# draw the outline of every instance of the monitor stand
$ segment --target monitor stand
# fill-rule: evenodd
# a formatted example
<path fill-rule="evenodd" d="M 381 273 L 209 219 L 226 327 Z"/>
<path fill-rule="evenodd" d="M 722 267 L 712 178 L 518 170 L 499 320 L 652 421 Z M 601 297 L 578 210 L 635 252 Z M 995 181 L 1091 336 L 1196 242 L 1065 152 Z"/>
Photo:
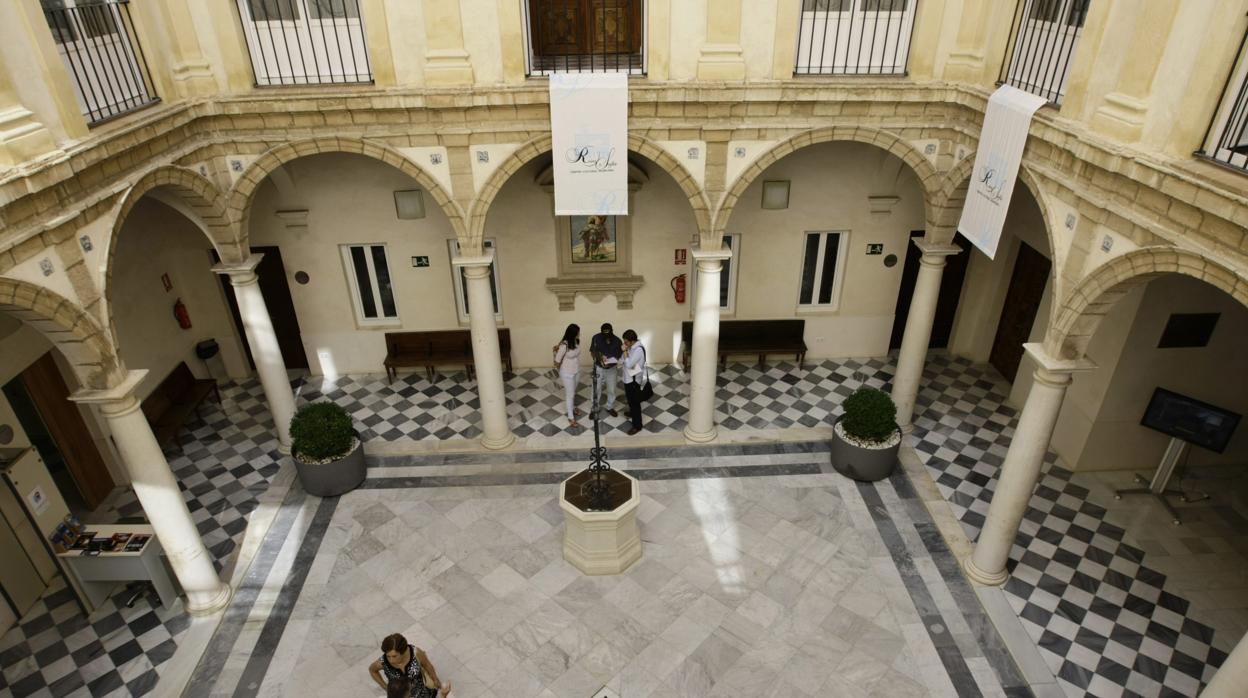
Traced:
<path fill-rule="evenodd" d="M 1168 496 L 1176 496 L 1184 503 L 1198 502 L 1209 498 L 1208 494 L 1201 492 L 1197 498 L 1189 498 L 1182 490 L 1166 488 L 1179 461 L 1189 444 L 1185 441 L 1176 437 L 1171 439 L 1150 482 L 1139 474 L 1135 474 L 1135 481 L 1148 487 L 1124 489 L 1115 491 L 1115 499 L 1120 499 L 1125 495 L 1135 495 L 1139 494 L 1150 495 L 1156 498 L 1170 514 L 1174 525 L 1179 525 L 1181 520 L 1178 514 L 1166 498 Z"/>

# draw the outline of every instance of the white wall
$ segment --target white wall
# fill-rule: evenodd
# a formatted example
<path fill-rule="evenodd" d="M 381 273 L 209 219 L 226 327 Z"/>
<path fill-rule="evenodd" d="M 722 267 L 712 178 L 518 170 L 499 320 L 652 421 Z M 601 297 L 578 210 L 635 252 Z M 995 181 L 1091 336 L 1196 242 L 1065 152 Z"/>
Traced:
<path fill-rule="evenodd" d="M 728 232 L 742 235 L 735 319 L 802 317 L 806 320 L 806 340 L 810 357 L 878 356 L 887 353 L 910 231 L 925 229 L 922 192 L 912 171 L 900 160 L 878 148 L 858 143 L 826 143 L 802 149 L 769 167 L 742 195 L 728 223 Z M 806 231 L 848 230 L 841 300 L 837 311 L 796 311 Z M 761 209 L 763 180 L 791 180 L 788 210 Z M 871 213 L 867 196 L 895 196 L 900 198 L 889 213 Z M 867 243 L 884 243 L 884 255 L 866 256 Z M 883 264 L 888 253 L 897 255 L 898 263 L 890 268 Z"/>
<path fill-rule="evenodd" d="M 145 397 L 181 362 L 185 362 L 197 377 L 206 377 L 205 364 L 194 355 L 194 345 L 205 338 L 215 338 L 221 347 L 221 355 L 230 376 L 238 378 L 249 374 L 218 276 L 211 271 L 210 242 L 192 222 L 166 205 L 146 196 L 132 210 L 120 232 L 113 270 L 111 301 L 121 357 L 128 369 L 148 369 L 149 374 L 137 391 L 140 398 Z M 193 325 L 188 331 L 180 328 L 173 313 L 174 302 L 179 297 L 186 306 Z M 166 292 L 160 278 L 166 272 L 173 288 Z"/>
<path fill-rule="evenodd" d="M 416 182 L 398 170 L 362 155 L 324 154 L 296 160 L 284 166 L 293 188 L 282 197 L 269 179 L 258 190 L 250 216 L 252 246 L 279 246 L 312 374 L 383 373 L 384 332 L 447 329 L 459 327 L 453 299 L 450 261 L 446 240 L 455 237 L 449 222 L 428 192 L 423 195 L 427 216 L 417 220 L 398 220 L 392 192 L 420 188 Z M 390 327 L 367 327 L 358 325 L 339 245 L 378 242 L 386 245 L 399 322 Z M 274 211 L 288 207 L 308 209 L 307 229 L 288 229 Z M 411 256 L 430 256 L 429 268 L 412 268 Z M 307 285 L 297 284 L 292 277 L 301 270 L 311 277 Z"/>
<path fill-rule="evenodd" d="M 1155 388 L 1161 387 L 1248 415 L 1248 369 L 1242 351 L 1248 344 L 1248 310 L 1222 291 L 1194 279 L 1175 275 L 1162 277 L 1129 294 L 1116 305 L 1094 333 L 1087 355 L 1100 367 L 1095 371 L 1077 376 L 1068 393 L 1054 436 L 1054 447 L 1069 466 L 1082 470 L 1130 469 L 1148 472 L 1156 466 L 1170 438 L 1138 424 Z M 1157 343 L 1171 313 L 1221 312 L 1207 348 L 1157 348 Z M 1248 463 L 1248 424 L 1241 423 L 1224 455 L 1192 447 L 1188 462 L 1192 465 Z"/>

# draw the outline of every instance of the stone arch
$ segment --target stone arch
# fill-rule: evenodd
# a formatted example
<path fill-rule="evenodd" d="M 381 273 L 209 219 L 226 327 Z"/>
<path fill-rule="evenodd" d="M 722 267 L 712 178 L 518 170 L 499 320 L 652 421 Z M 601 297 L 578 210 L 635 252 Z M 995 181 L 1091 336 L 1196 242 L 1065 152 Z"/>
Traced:
<path fill-rule="evenodd" d="M 224 259 L 240 259 L 245 255 L 239 247 L 229 225 L 226 213 L 224 193 L 209 180 L 190 169 L 177 166 L 161 166 L 145 173 L 126 191 L 117 207 L 108 241 L 102 293 L 104 304 L 102 317 L 106 320 L 112 346 L 120 346 L 114 321 L 113 284 L 117 249 L 121 230 L 133 209 L 143 197 L 159 190 L 172 191 L 193 213 L 192 222 L 201 228 L 210 243 Z"/>
<path fill-rule="evenodd" d="M 490 206 L 506 182 L 525 164 L 542 154 L 552 149 L 552 136 L 546 133 L 523 144 L 494 171 L 478 193 L 469 209 L 467 245 L 475 249 L 484 237 L 485 223 Z M 704 237 L 710 227 L 710 207 L 705 193 L 685 167 L 678 160 L 649 139 L 634 133 L 629 133 L 628 150 L 643 156 L 654 162 L 675 180 L 687 197 L 697 221 L 699 236 Z"/>
<path fill-rule="evenodd" d="M 230 219 L 236 226 L 238 245 L 241 250 L 248 250 L 248 219 L 253 198 L 261 183 L 277 168 L 291 161 L 316 154 L 345 153 L 362 155 L 394 167 L 418 182 L 435 200 L 450 222 L 457 236 L 464 238 L 464 217 L 460 207 L 438 181 L 417 164 L 388 145 L 351 137 L 323 137 L 288 142 L 266 151 L 245 171 L 229 193 L 227 208 Z"/>
<path fill-rule="evenodd" d="M 865 143 L 882 149 L 894 155 L 906 163 L 917 176 L 924 195 L 926 212 L 930 212 L 932 196 L 941 180 L 940 174 L 920 150 L 899 136 L 887 131 L 864 127 L 834 126 L 802 132 L 779 143 L 745 168 L 723 196 L 714 216 L 712 230 L 712 239 L 717 239 L 725 233 L 727 225 L 736 203 L 746 190 L 767 168 L 787 156 L 803 148 L 822 143 L 839 141 Z"/>
<path fill-rule="evenodd" d="M 11 278 L 0 277 L 0 309 L 29 324 L 48 338 L 67 358 L 77 374 L 82 386 L 92 389 L 104 389 L 115 386 L 124 378 L 125 370 L 104 330 L 92 316 L 72 301 L 42 286 Z"/>
<path fill-rule="evenodd" d="M 1151 246 L 1137 249 L 1112 259 L 1098 267 L 1080 281 L 1065 299 L 1045 339 L 1045 348 L 1051 355 L 1067 359 L 1082 358 L 1092 336 L 1102 320 L 1116 302 L 1134 288 L 1165 274 L 1180 274 L 1206 282 L 1230 295 L 1241 304 L 1248 306 L 1248 277 L 1199 253 L 1168 246 Z"/>
<path fill-rule="evenodd" d="M 974 151 L 968 154 L 943 176 L 943 185 L 935 194 L 932 201 L 933 209 L 928 219 L 934 226 L 939 237 L 936 242 L 950 242 L 956 232 L 956 227 L 960 218 L 974 164 Z M 1037 176 L 1024 164 L 1019 167 L 1018 177 L 1028 189 L 1040 209 L 1051 258 L 1057 268 L 1057 250 L 1052 231 L 1052 217 L 1046 194 Z"/>

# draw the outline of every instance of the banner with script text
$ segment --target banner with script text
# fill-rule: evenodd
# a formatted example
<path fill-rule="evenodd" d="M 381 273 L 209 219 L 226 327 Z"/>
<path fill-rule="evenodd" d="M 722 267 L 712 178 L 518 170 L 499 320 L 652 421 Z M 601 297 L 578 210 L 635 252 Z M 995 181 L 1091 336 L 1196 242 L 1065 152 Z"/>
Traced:
<path fill-rule="evenodd" d="M 557 73 L 550 76 L 550 94 L 555 203 L 556 215 L 628 215 L 627 153 L 628 149 L 627 114 L 627 74 L 587 73 L 574 74 Z"/>
<path fill-rule="evenodd" d="M 1046 103 L 1046 99 L 1022 91 L 1008 85 L 1002 85 L 989 99 L 968 192 L 957 230 L 991 259 L 995 256 L 1017 176 L 1032 117 L 1037 109 Z"/>

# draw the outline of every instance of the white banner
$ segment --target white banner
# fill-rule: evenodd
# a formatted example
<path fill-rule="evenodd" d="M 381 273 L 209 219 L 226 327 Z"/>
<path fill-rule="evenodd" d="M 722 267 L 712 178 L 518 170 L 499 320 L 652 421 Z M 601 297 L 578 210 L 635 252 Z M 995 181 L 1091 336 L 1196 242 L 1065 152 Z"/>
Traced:
<path fill-rule="evenodd" d="M 990 258 L 994 258 L 1011 198 L 1033 114 L 1047 100 L 1007 85 L 1002 85 L 989 99 L 968 192 L 957 230 Z"/>
<path fill-rule="evenodd" d="M 557 73 L 550 76 L 550 99 L 555 201 L 556 215 L 628 215 L 627 155 L 628 151 L 627 108 L 627 75 L 620 73 Z"/>

